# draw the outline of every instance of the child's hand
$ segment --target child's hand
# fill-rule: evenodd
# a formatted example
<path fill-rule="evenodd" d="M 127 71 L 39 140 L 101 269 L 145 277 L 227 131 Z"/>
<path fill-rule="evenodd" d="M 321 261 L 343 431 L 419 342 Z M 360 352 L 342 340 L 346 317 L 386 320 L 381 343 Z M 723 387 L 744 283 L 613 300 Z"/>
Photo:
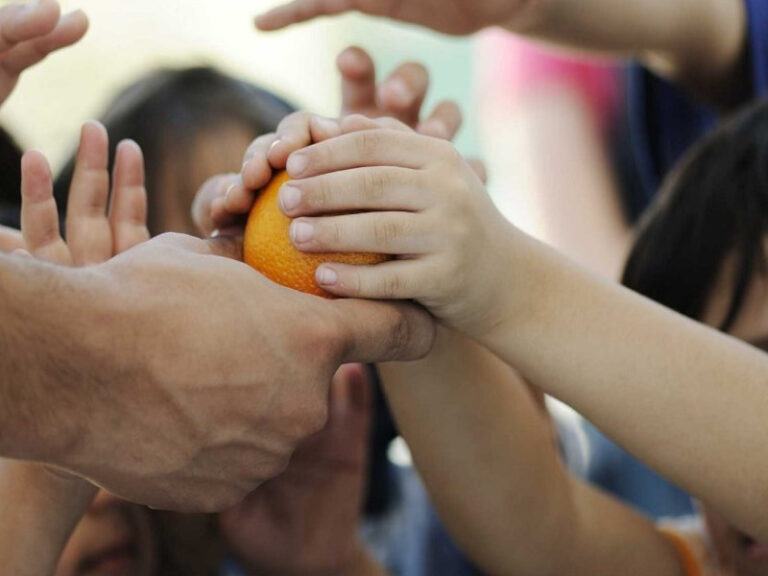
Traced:
<path fill-rule="evenodd" d="M 417 299 L 446 324 L 471 333 L 489 328 L 497 317 L 504 286 L 500 285 L 508 254 L 507 242 L 513 229 L 494 206 L 477 174 L 449 142 L 419 135 L 393 120 L 372 120 L 355 115 L 340 122 L 341 135 L 291 154 L 286 167 L 293 180 L 282 187 L 279 198 L 285 214 L 295 219 L 291 226 L 292 241 L 298 249 L 309 252 L 371 252 L 397 255 L 397 260 L 369 268 L 326 264 L 317 269 L 318 284 L 336 295 L 380 299 Z M 331 216 L 348 211 L 367 211 L 363 213 Z"/>
<path fill-rule="evenodd" d="M 371 417 L 370 395 L 371 389 L 370 376 L 362 364 L 341 366 L 331 383 L 328 422 L 324 429 L 312 437 L 297 449 L 287 469 L 281 476 L 262 485 L 239 505 L 220 515 L 220 524 L 230 547 L 244 564 L 249 573 L 280 575 L 299 574 L 306 576 L 342 573 L 346 565 L 354 561 L 357 548 L 357 528 L 366 482 L 368 437 Z"/>
<path fill-rule="evenodd" d="M 257 191 L 267 184 L 275 170 L 283 169 L 290 153 L 312 143 L 339 134 L 337 122 L 301 112 L 287 117 L 281 123 L 276 134 L 263 135 L 255 140 L 245 154 L 243 168 L 240 175 L 231 174 L 210 179 L 199 191 L 192 210 L 193 218 L 201 232 L 207 236 L 216 230 L 223 231 L 242 226 L 243 217 L 251 208 Z M 400 66 L 385 80 L 377 86 L 375 66 L 369 55 L 361 49 L 352 47 L 342 52 L 336 63 L 342 77 L 342 115 L 361 114 L 370 117 L 393 117 L 424 134 L 450 140 L 454 138 L 462 123 L 461 113 L 456 103 L 447 101 L 439 103 L 428 117 L 422 115 L 423 103 L 429 88 L 429 77 L 425 68 L 419 64 L 407 63 Z"/>
<path fill-rule="evenodd" d="M 76 43 L 84 36 L 88 27 L 88 19 L 82 11 L 76 11 L 61 17 L 59 4 L 54 0 L 40 0 L 26 4 L 8 4 L 0 9 L 0 103 L 4 102 L 14 89 L 22 72 L 42 60 L 51 53 Z"/>
<path fill-rule="evenodd" d="M 45 157 L 38 152 L 28 152 L 22 159 L 22 208 L 21 213 L 22 233 L 26 251 L 36 258 L 63 265 L 84 266 L 100 263 L 150 238 L 146 223 L 147 200 L 144 185 L 144 168 L 141 150 L 134 142 L 124 141 L 117 147 L 110 203 L 108 163 L 108 137 L 105 128 L 97 123 L 88 123 L 83 128 L 67 205 L 66 228 L 67 242 L 60 235 L 57 206 L 54 198 L 51 172 Z"/>

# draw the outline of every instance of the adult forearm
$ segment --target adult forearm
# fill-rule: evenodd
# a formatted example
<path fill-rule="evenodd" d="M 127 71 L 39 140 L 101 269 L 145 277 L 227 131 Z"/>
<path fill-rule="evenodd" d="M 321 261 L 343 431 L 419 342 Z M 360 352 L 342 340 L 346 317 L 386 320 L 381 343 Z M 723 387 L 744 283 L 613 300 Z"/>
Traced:
<path fill-rule="evenodd" d="M 49 576 L 54 573 L 61 553 L 72 531 L 94 497 L 96 490 L 92 485 L 75 477 L 59 476 L 40 465 L 13 461 L 1 461 L 0 467 L 0 572 L 17 576 Z"/>
<path fill-rule="evenodd" d="M 586 273 L 543 245 L 521 235 L 512 243 L 509 253 L 505 314 L 492 332 L 476 335 L 505 361 L 516 367 L 532 383 L 576 408 L 638 457 L 720 511 L 741 528 L 762 538 L 768 537 L 768 520 L 763 511 L 768 504 L 768 460 L 753 455 L 768 453 L 768 357 L 753 348 L 678 315 L 620 287 Z"/>
<path fill-rule="evenodd" d="M 69 282 L 71 271 L 41 264 L 24 258 L 0 256 L 0 340 L 4 352 L 0 356 L 0 455 L 25 459 L 48 460 L 50 456 L 65 450 L 69 444 L 77 441 L 77 426 L 89 397 L 82 389 L 88 385 L 85 367 L 87 361 L 82 352 L 87 340 L 82 325 L 84 320 L 80 302 L 89 297 Z"/>

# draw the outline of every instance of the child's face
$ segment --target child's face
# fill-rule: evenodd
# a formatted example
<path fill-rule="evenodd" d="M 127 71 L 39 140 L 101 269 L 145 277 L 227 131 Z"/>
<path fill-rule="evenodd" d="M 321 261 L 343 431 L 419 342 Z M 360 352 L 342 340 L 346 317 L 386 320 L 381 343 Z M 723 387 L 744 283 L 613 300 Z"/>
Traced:
<path fill-rule="evenodd" d="M 705 506 L 705 516 L 713 542 L 723 562 L 730 567 L 737 576 L 768 576 L 768 542 L 762 543 L 735 529 L 714 511 Z M 730 332 L 733 336 L 750 343 L 768 352 L 768 280 L 758 277 L 752 282 L 738 317 Z M 712 326 L 718 326 L 724 319 L 730 299 L 732 268 L 729 262 L 709 301 L 702 321 Z"/>
<path fill-rule="evenodd" d="M 171 150 L 167 153 L 158 176 L 158 190 L 150 191 L 162 196 L 157 200 L 162 217 L 155 232 L 178 232 L 197 235 L 197 231 L 191 218 L 190 211 L 196 192 L 208 179 L 218 174 L 239 173 L 242 167 L 242 158 L 247 148 L 257 135 L 248 127 L 227 124 L 216 129 L 199 133 L 192 144 L 189 156 L 182 158 L 175 156 Z"/>
<path fill-rule="evenodd" d="M 61 557 L 55 576 L 152 576 L 155 570 L 156 545 L 154 531 L 151 526 L 148 512 L 145 508 L 122 501 L 101 491 L 86 514 L 77 526 Z"/>

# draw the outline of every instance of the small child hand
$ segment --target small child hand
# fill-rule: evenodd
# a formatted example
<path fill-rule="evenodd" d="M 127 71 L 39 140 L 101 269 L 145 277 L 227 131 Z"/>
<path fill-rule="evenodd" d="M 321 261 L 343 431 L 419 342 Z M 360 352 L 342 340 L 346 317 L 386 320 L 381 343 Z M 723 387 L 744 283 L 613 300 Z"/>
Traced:
<path fill-rule="evenodd" d="M 52 176 L 47 160 L 38 152 L 28 152 L 22 159 L 22 195 L 21 226 L 26 251 L 36 258 L 63 265 L 84 266 L 100 263 L 150 238 L 146 223 L 147 200 L 144 185 L 144 166 L 141 150 L 134 142 L 124 141 L 117 147 L 110 203 L 108 163 L 108 137 L 105 128 L 97 123 L 88 123 L 83 128 L 67 205 L 66 227 L 67 240 L 62 239 L 59 228 L 59 216 L 53 192 Z"/>
<path fill-rule="evenodd" d="M 293 152 L 311 144 L 340 134 L 337 121 L 302 112 L 298 112 L 287 117 L 281 122 L 276 133 L 262 135 L 254 141 L 245 154 L 241 174 L 209 181 L 199 192 L 193 208 L 193 218 L 201 232 L 207 236 L 215 230 L 221 231 L 242 226 L 243 218 L 252 206 L 257 192 L 269 182 L 275 170 L 284 170 L 288 156 Z M 337 60 L 337 66 L 342 78 L 342 116 L 361 114 L 371 118 L 394 117 L 423 134 L 452 141 L 462 125 L 462 113 L 455 102 L 445 101 L 438 103 L 429 115 L 423 114 L 423 106 L 430 84 L 428 72 L 421 64 L 407 63 L 398 66 L 382 83 L 376 84 L 376 70 L 372 58 L 361 48 L 352 47 L 342 51 Z"/>
<path fill-rule="evenodd" d="M 371 120 L 357 115 L 340 121 L 342 135 L 291 154 L 286 167 L 293 180 L 285 184 L 279 196 L 284 213 L 295 219 L 291 227 L 292 242 L 300 250 L 310 252 L 371 252 L 397 255 L 396 260 L 368 268 L 330 264 L 319 267 L 316 281 L 325 289 L 341 296 L 381 299 L 416 299 L 449 326 L 471 332 L 488 328 L 498 313 L 503 289 L 498 280 L 505 269 L 506 240 L 513 229 L 495 207 L 477 174 L 449 142 L 420 135 L 394 120 Z M 366 211 L 361 213 L 337 215 L 349 211 Z"/>
<path fill-rule="evenodd" d="M 38 0 L 37 2 L 22 4 L 9 4 L 0 8 L 0 103 L 4 102 L 14 89 L 22 72 L 42 60 L 53 52 L 76 43 L 84 36 L 88 27 L 88 19 L 82 11 L 76 11 L 61 17 L 59 4 L 54 0 Z"/>

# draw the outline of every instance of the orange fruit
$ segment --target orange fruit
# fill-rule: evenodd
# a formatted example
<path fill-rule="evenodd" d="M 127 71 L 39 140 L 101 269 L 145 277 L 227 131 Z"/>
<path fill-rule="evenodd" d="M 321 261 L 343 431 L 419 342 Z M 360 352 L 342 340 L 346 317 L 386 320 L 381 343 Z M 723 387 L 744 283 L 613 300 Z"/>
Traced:
<path fill-rule="evenodd" d="M 377 254 L 357 253 L 305 253 L 296 249 L 291 242 L 289 232 L 291 219 L 284 215 L 280 209 L 278 201 L 278 194 L 282 185 L 290 179 L 287 173 L 282 172 L 275 175 L 259 196 L 249 214 L 244 237 L 244 261 L 251 266 L 276 283 L 307 293 L 329 298 L 335 297 L 316 285 L 315 274 L 318 265 L 327 262 L 335 262 L 356 265 L 373 265 L 389 260 L 389 256 Z"/>

